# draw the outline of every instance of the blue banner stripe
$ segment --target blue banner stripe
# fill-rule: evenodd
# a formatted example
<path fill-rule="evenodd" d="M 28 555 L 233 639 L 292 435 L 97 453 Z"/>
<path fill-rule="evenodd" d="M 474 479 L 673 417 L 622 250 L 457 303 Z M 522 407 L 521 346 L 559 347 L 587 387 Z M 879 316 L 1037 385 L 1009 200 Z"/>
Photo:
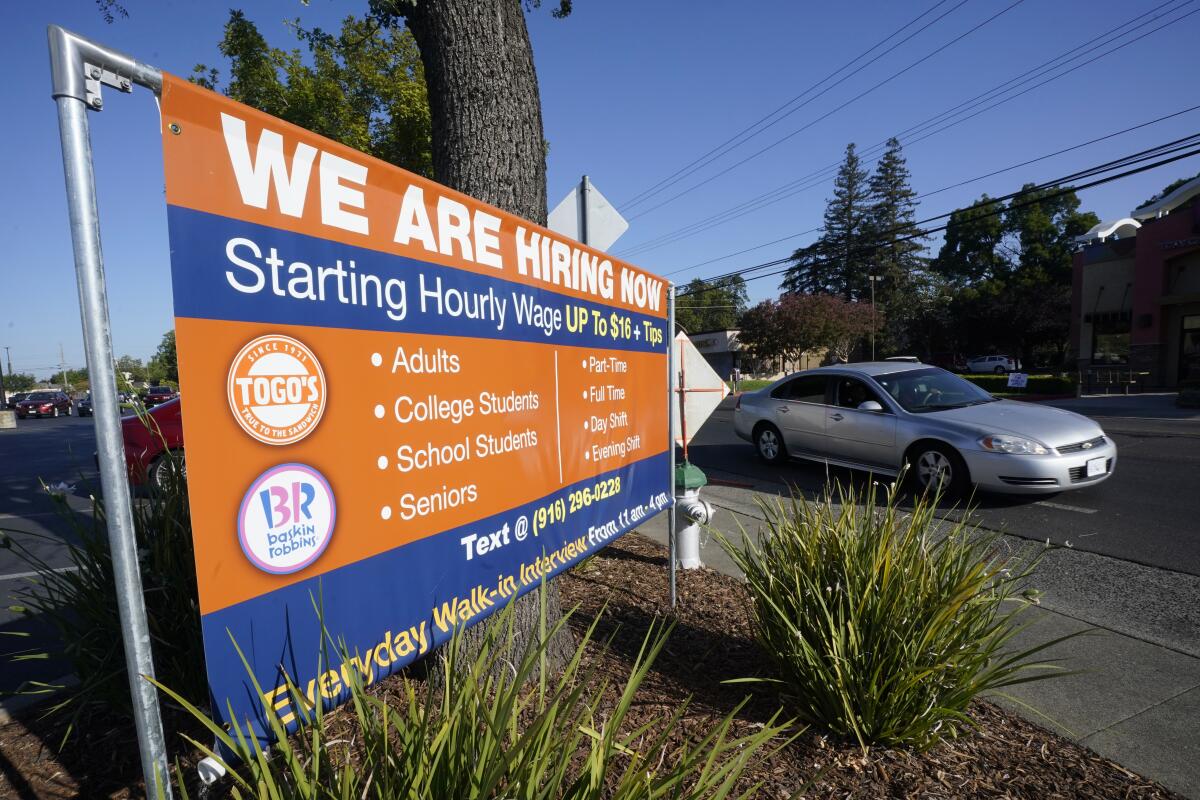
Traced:
<path fill-rule="evenodd" d="M 214 710 L 224 716 L 228 698 L 238 714 L 246 714 L 254 730 L 266 740 L 261 698 L 256 695 L 230 637 L 245 654 L 263 691 L 281 686 L 281 665 L 302 691 L 331 706 L 346 698 L 345 683 L 339 676 L 342 665 L 333 645 L 323 644 L 316 606 L 321 606 L 325 627 L 334 642 L 344 642 L 348 654 L 362 656 L 372 682 L 399 669 L 445 642 L 451 635 L 437 625 L 447 617 L 435 609 L 450 608 L 473 625 L 540 583 L 541 575 L 527 569 L 541 557 L 550 555 L 545 577 L 553 576 L 622 535 L 674 503 L 668 480 L 669 453 L 664 451 L 499 514 L 414 542 L 203 616 L 202 621 Z M 570 509 L 571 495 L 603 484 L 619 478 L 621 488 L 612 495 L 585 504 L 533 533 L 537 512 L 562 500 L 564 512 Z M 467 560 L 461 539 L 471 534 L 482 536 L 504 530 L 505 545 Z M 285 693 L 276 696 L 283 717 L 292 709 Z M 516 537 L 522 517 L 530 524 L 522 541 Z M 516 576 L 511 585 L 502 578 Z"/>
<path fill-rule="evenodd" d="M 168 206 L 175 312 L 180 317 L 474 337 L 667 354 L 666 320 L 571 297 L 554 291 L 263 226 L 175 206 Z M 528 311 L 518 320 L 518 306 Z"/>

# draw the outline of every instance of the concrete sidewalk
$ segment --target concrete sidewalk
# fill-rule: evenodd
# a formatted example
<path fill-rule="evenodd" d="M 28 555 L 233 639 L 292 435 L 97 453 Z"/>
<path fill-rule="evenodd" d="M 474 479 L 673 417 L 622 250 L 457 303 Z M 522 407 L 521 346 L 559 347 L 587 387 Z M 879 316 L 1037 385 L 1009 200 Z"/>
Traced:
<path fill-rule="evenodd" d="M 1001 697 L 990 698 L 1038 724 L 1082 744 L 1129 769 L 1153 779 L 1188 797 L 1200 797 L 1200 578 L 1137 565 L 1094 554 L 1060 549 L 1046 554 L 1031 583 L 1043 592 L 1036 623 L 1013 640 L 1015 648 L 1029 647 L 1082 629 L 1090 632 L 1042 652 L 1046 658 L 1062 659 L 1065 668 L 1083 673 L 1009 688 L 1006 692 L 1017 702 Z M 756 535 L 762 518 L 755 496 L 770 499 L 787 491 L 780 483 L 747 483 L 747 478 L 708 471 L 712 484 L 702 494 L 718 508 L 714 526 L 737 542 L 739 525 L 750 535 Z M 708 567 L 740 578 L 740 573 L 717 543 L 703 536 L 702 558 Z M 667 515 L 661 514 L 639 528 L 638 532 L 664 545 L 667 541 Z M 1017 554 L 1042 545 L 1006 535 L 1002 541 Z"/>

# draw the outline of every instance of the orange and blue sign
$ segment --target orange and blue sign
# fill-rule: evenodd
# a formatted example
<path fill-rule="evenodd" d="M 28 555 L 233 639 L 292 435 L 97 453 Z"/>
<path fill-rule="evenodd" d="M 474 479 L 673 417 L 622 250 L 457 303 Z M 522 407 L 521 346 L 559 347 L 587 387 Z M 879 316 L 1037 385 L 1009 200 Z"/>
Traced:
<path fill-rule="evenodd" d="M 264 730 L 264 703 L 290 723 L 303 711 L 285 689 L 285 675 L 299 686 L 307 704 L 346 700 L 352 669 L 368 684 L 428 653 L 460 626 L 473 624 L 672 504 L 667 410 L 667 285 L 664 280 L 486 204 L 171 76 L 163 76 L 162 119 L 178 357 L 200 608 L 214 708 Z M 319 611 L 329 634 L 347 647 L 348 660 L 323 651 Z M 245 653 L 261 691 L 256 693 L 233 642 Z"/>

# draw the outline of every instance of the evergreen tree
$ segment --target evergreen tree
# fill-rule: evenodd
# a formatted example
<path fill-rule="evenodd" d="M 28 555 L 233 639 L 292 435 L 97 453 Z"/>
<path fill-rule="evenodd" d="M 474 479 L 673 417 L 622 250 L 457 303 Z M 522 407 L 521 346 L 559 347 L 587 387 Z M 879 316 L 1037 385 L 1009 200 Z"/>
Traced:
<path fill-rule="evenodd" d="M 870 274 L 878 275 L 875 297 L 877 305 L 888 320 L 887 330 L 883 331 L 882 341 L 884 349 L 899 349 L 909 345 L 908 328 L 920 311 L 922 290 L 927 284 L 924 273 L 926 259 L 922 256 L 924 233 L 913 225 L 916 218 L 916 194 L 910 183 L 911 177 L 898 140 L 893 137 L 887 141 L 886 149 L 868 183 L 870 202 L 865 225 L 866 238 L 872 243 Z"/>
<path fill-rule="evenodd" d="M 835 178 L 833 197 L 827 201 L 820 237 L 811 245 L 796 250 L 792 257 L 794 264 L 785 275 L 782 287 L 788 293 L 829 293 L 838 295 L 847 300 L 855 300 L 869 294 L 870 251 L 867 231 L 871 198 L 867 171 L 862 166 L 853 142 L 847 146 L 844 160 Z"/>

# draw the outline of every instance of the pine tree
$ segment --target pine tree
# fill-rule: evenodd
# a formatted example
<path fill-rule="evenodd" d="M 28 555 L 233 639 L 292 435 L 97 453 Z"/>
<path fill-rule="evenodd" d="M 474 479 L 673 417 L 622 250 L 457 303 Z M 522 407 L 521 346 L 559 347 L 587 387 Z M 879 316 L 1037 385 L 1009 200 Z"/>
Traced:
<path fill-rule="evenodd" d="M 869 275 L 870 253 L 867 231 L 870 194 L 867 172 L 862 166 L 853 142 L 846 147 L 845 158 L 835 178 L 833 197 L 827 201 L 821 234 L 814 244 L 796 250 L 792 257 L 794 264 L 785 275 L 781 288 L 790 293 L 832 293 L 851 301 L 869 294 Z"/>
<path fill-rule="evenodd" d="M 865 225 L 866 238 L 872 243 L 870 273 L 878 276 L 875 298 L 889 325 L 882 338 L 886 348 L 902 348 L 909 345 L 908 329 L 922 306 L 922 291 L 926 284 L 923 232 L 913 224 L 916 218 L 916 194 L 910 184 L 911 177 L 898 140 L 893 137 L 886 144 L 886 149 L 868 183 L 870 204 Z"/>

